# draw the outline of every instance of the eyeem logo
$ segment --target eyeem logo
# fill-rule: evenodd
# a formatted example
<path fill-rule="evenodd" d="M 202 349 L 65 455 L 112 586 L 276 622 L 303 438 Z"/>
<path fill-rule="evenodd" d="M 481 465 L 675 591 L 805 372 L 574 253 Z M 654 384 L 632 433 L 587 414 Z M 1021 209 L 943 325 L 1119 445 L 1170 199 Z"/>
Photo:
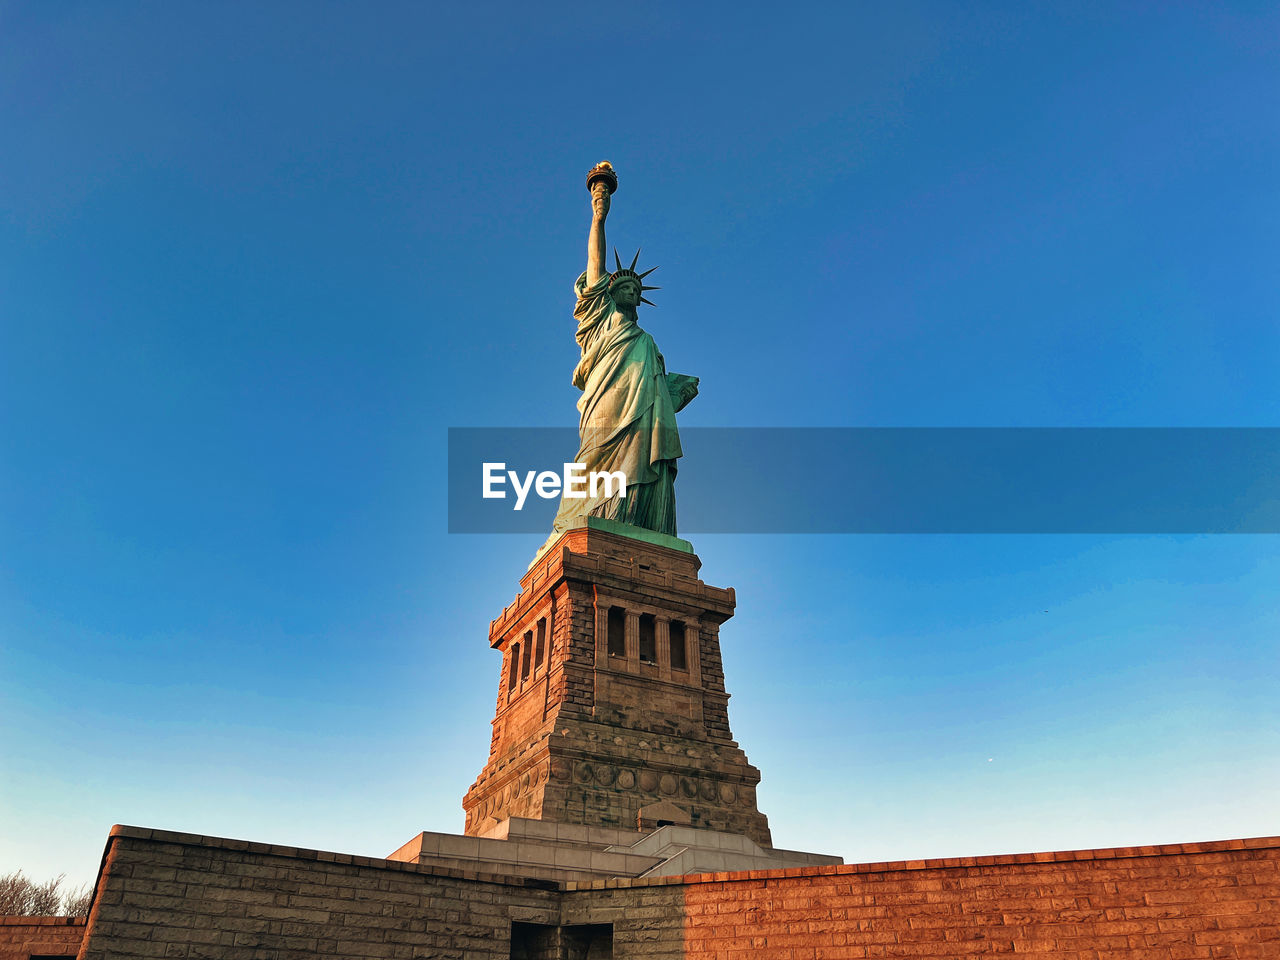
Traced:
<path fill-rule="evenodd" d="M 504 462 L 484 462 L 483 467 L 483 499 L 504 499 L 508 496 L 504 485 L 509 481 L 515 493 L 514 511 L 521 511 L 531 488 L 543 499 L 554 499 L 562 496 L 568 499 L 580 499 L 617 496 L 626 498 L 626 474 L 622 471 L 609 472 L 593 471 L 587 474 L 586 465 L 581 463 L 564 463 L 562 475 L 552 471 L 527 471 L 523 478 L 514 470 L 507 470 Z"/>

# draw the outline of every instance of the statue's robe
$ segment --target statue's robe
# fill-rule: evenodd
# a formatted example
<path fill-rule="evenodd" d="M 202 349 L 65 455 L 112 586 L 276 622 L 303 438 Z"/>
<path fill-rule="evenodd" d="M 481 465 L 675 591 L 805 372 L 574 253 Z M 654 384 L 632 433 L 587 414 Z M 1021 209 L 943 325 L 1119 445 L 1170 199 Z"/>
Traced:
<path fill-rule="evenodd" d="M 573 384 L 583 392 L 578 402 L 580 445 L 575 461 L 586 465 L 586 473 L 623 471 L 627 484 L 626 496 L 563 498 L 552 532 L 552 540 L 583 516 L 596 516 L 623 522 L 675 536 L 676 522 L 673 485 L 682 452 L 675 415 L 697 392 L 697 378 L 669 374 L 652 337 L 618 309 L 608 290 L 610 275 L 604 274 L 596 284 L 588 286 L 585 272 L 575 282 L 577 333 L 581 356 L 573 374 Z"/>

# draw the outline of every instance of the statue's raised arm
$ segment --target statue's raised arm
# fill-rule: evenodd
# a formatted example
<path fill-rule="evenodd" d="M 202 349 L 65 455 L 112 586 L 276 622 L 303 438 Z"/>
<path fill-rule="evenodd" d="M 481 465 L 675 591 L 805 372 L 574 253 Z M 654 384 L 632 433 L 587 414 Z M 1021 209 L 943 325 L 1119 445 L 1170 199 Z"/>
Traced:
<path fill-rule="evenodd" d="M 591 171 L 588 181 L 591 194 L 592 212 L 592 221 L 589 234 L 586 277 L 589 288 L 597 284 L 606 271 L 605 261 L 606 255 L 605 222 L 610 208 L 612 192 L 617 189 L 617 178 L 609 161 L 603 161 Z"/>

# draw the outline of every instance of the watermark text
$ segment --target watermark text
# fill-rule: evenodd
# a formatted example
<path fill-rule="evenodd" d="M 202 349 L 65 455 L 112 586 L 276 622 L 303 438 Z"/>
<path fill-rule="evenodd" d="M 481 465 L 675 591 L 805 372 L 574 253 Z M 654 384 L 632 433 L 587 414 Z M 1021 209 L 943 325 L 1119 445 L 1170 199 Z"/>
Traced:
<path fill-rule="evenodd" d="M 564 463 L 562 472 L 529 470 L 522 475 L 514 470 L 508 470 L 505 462 L 484 462 L 482 466 L 482 496 L 486 499 L 506 499 L 508 495 L 506 487 L 508 481 L 515 495 L 514 511 L 521 511 L 531 490 L 543 499 L 565 498 L 578 499 L 619 496 L 625 498 L 627 481 L 624 471 L 587 471 L 586 465 L 581 463 Z"/>

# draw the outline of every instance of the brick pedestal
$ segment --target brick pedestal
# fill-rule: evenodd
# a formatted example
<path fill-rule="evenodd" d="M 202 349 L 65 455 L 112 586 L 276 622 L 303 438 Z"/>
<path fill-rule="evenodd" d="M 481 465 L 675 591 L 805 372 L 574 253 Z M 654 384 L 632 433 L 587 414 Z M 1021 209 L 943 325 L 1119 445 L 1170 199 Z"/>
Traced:
<path fill-rule="evenodd" d="M 486 835 L 511 816 L 638 831 L 642 815 L 745 836 L 768 848 L 772 844 L 766 817 L 757 810 L 755 789 L 761 776 L 732 738 L 729 726 L 718 631 L 735 610 L 734 590 L 710 587 L 697 578 L 700 561 L 671 538 L 648 542 L 594 525 L 569 531 L 540 556 L 521 581 L 520 596 L 491 624 L 489 644 L 504 655 L 488 762 L 464 799 L 467 835 Z"/>

